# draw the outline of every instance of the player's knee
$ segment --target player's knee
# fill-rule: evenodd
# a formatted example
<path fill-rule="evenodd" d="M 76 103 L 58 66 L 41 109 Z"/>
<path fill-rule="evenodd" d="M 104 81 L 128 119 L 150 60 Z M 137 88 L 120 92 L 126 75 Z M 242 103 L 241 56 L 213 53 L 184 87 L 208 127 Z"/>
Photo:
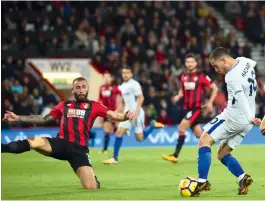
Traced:
<path fill-rule="evenodd" d="M 142 133 L 138 134 L 136 134 L 136 140 L 139 141 L 143 141 L 144 138 Z"/>
<path fill-rule="evenodd" d="M 199 142 L 199 147 L 207 146 L 211 146 L 212 144 L 212 140 L 209 134 L 205 132 L 201 135 Z"/>
<path fill-rule="evenodd" d="M 178 128 L 179 133 L 185 133 L 186 129 L 187 129 L 185 124 L 181 123 Z"/>
<path fill-rule="evenodd" d="M 118 129 L 116 133 L 116 137 L 122 137 L 122 136 L 125 131 L 124 129 Z"/>
<path fill-rule="evenodd" d="M 83 183 L 82 185 L 84 189 L 89 190 L 94 190 L 98 189 L 98 186 L 96 182 L 90 183 L 86 182 L 88 183 Z"/>
<path fill-rule="evenodd" d="M 31 137 L 33 138 L 29 138 L 27 139 L 31 146 L 31 148 L 33 148 L 34 149 L 42 146 L 45 145 L 45 139 L 41 137 Z"/>

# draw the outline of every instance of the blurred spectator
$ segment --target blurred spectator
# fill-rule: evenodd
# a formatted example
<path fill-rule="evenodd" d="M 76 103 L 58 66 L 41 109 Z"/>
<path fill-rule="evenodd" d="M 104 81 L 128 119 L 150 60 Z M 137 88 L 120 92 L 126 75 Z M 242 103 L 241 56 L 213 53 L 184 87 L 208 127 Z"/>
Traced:
<path fill-rule="evenodd" d="M 173 125 L 173 123 L 171 119 L 169 118 L 171 117 L 168 117 L 166 110 L 162 109 L 160 112 L 160 114 L 157 119 L 157 121 L 163 124 L 168 125 Z"/>
<path fill-rule="evenodd" d="M 14 2 L 10 4 L 3 2 L 4 9 L 2 13 L 4 17 L 2 35 L 2 96 L 10 101 L 10 103 L 2 101 L 2 106 L 13 107 L 17 112 L 29 108 L 27 112 L 37 114 L 49 111 L 52 106 L 56 105 L 57 101 L 54 95 L 52 95 L 50 89 L 45 89 L 41 80 L 36 80 L 24 67 L 24 57 L 34 57 L 39 54 L 44 57 L 62 55 L 71 53 L 71 57 L 79 57 L 81 53 L 85 53 L 87 57 L 92 58 L 95 65 L 102 71 L 107 69 L 117 77 L 117 82 L 121 82 L 120 72 L 123 66 L 133 66 L 135 77 L 141 83 L 145 97 L 144 106 L 146 110 L 146 119 L 147 123 L 159 116 L 164 122 L 166 117 L 176 124 L 181 120 L 183 114 L 182 101 L 174 105 L 169 99 L 179 91 L 180 85 L 179 76 L 185 71 L 184 62 L 185 55 L 190 52 L 195 53 L 199 59 L 198 64 L 202 72 L 210 76 L 218 85 L 219 93 L 215 103 L 214 113 L 224 110 L 227 93 L 223 77 L 216 74 L 208 61 L 209 54 L 218 46 L 223 46 L 230 50 L 232 56 L 236 57 L 240 56 L 251 57 L 251 49 L 254 42 L 264 41 L 265 35 L 265 7 L 264 2 L 229 2 L 223 3 L 195 1 L 191 2 L 180 1 L 176 2 L 118 2 L 111 4 L 104 2 L 94 2 L 92 8 L 88 2 L 69 2 L 58 1 L 47 4 L 37 5 L 39 14 L 36 18 L 31 19 L 32 12 L 24 2 Z M 207 3 L 213 5 L 218 9 L 224 9 L 221 13 L 226 13 L 226 17 L 235 25 L 223 30 L 219 25 L 214 12 L 207 7 Z M 259 87 L 257 94 L 257 112 L 261 117 L 264 113 L 264 94 Z M 235 28 L 242 30 L 250 39 L 243 44 L 239 43 Z M 21 14 L 19 18 L 14 17 L 9 7 Z M 203 113 L 205 119 L 209 118 L 208 114 Z M 37 2 L 31 2 L 33 7 Z"/>
<path fill-rule="evenodd" d="M 51 90 L 48 88 L 46 88 L 43 99 L 43 105 L 46 106 L 50 104 L 56 104 L 57 102 L 55 97 L 52 93 L 51 95 Z"/>
<path fill-rule="evenodd" d="M 11 87 L 11 92 L 14 93 L 22 94 L 23 90 L 23 88 L 19 81 L 20 80 L 15 80 L 13 85 Z"/>

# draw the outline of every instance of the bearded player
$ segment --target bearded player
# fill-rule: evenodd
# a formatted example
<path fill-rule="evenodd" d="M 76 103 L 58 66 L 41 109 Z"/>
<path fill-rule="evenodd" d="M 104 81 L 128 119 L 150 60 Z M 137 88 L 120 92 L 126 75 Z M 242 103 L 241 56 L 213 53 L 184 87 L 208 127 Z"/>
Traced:
<path fill-rule="evenodd" d="M 183 145 L 184 145 L 186 136 L 185 133 L 187 129 L 191 127 L 193 132 L 197 138 L 201 138 L 202 130 L 200 126 L 200 123 L 202 108 L 207 109 L 208 113 L 212 112 L 213 108 L 213 103 L 217 94 L 218 89 L 216 85 L 212 83 L 209 77 L 203 74 L 198 72 L 197 65 L 197 61 L 196 56 L 192 54 L 188 54 L 185 58 L 185 64 L 187 72 L 182 74 L 181 79 L 181 87 L 179 91 L 178 95 L 173 98 L 173 102 L 177 102 L 184 97 L 184 103 L 185 117 L 181 122 L 178 128 L 178 140 L 176 145 L 175 152 L 171 155 L 163 155 L 162 158 L 166 160 L 171 162 L 176 163 Z M 204 95 L 208 87 L 211 91 L 210 98 L 207 103 L 203 106 Z"/>
<path fill-rule="evenodd" d="M 116 135 L 114 146 L 114 152 L 112 157 L 102 162 L 105 164 L 118 164 L 118 157 L 121 145 L 122 145 L 122 137 L 124 133 L 133 128 L 135 133 L 136 139 L 138 141 L 142 141 L 147 138 L 149 134 L 153 131 L 154 128 L 163 128 L 164 126 L 163 124 L 153 121 L 150 126 L 146 128 L 144 123 L 145 115 L 143 108 L 142 110 L 142 106 L 144 99 L 140 83 L 133 79 L 133 73 L 131 67 L 124 67 L 122 70 L 123 83 L 119 88 L 121 91 L 123 100 L 122 104 L 117 106 L 123 108 L 125 107 L 124 111 L 129 111 L 133 113 L 135 118 L 131 120 L 126 121 L 122 123 L 119 123 Z M 118 111 L 121 109 L 118 107 Z"/>
<path fill-rule="evenodd" d="M 217 157 L 239 181 L 238 195 L 244 195 L 248 193 L 249 187 L 253 181 L 250 175 L 245 172 L 236 158 L 230 153 L 240 145 L 244 138 L 254 125 L 258 125 L 262 122 L 259 118 L 255 118 L 255 101 L 257 86 L 255 71 L 256 62 L 248 58 L 243 57 L 239 57 L 235 59 L 231 57 L 228 51 L 224 48 L 218 46 L 211 54 L 209 60 L 216 72 L 225 76 L 225 81 L 227 85 L 228 97 L 228 101 L 227 106 L 223 112 L 215 117 L 212 121 L 205 125 L 204 130 L 199 142 L 198 159 L 198 184 L 195 189 L 194 196 L 199 195 L 201 191 L 208 191 L 212 188 L 208 179 L 208 175 L 211 163 L 211 146 L 218 141 L 220 141 Z"/>
<path fill-rule="evenodd" d="M 115 111 L 116 110 L 117 106 L 121 100 L 121 93 L 118 87 L 118 86 L 113 84 L 113 77 L 109 72 L 105 72 L 103 75 L 104 83 L 100 88 L 99 99 L 97 100 L 111 110 Z M 102 152 L 106 154 L 107 152 L 108 146 L 109 144 L 110 134 L 114 133 L 116 130 L 116 123 L 110 120 L 111 119 L 103 118 L 104 136 L 104 143 L 103 147 Z"/>
<path fill-rule="evenodd" d="M 135 118 L 133 113 L 127 112 L 124 114 L 120 114 L 110 110 L 108 108 L 97 102 L 87 99 L 89 87 L 86 78 L 80 77 L 73 80 L 73 85 L 72 92 L 76 100 L 72 101 L 61 101 L 56 107 L 51 110 L 49 114 L 44 117 L 40 115 L 21 116 L 8 111 L 5 115 L 3 120 L 13 122 L 23 122 L 37 124 L 44 124 L 50 121 L 52 121 L 61 117 L 61 120 L 59 132 L 56 138 L 42 137 L 34 137 L 23 140 L 16 141 L 6 144 L 1 144 L 1 149 L 2 153 L 13 153 L 18 154 L 33 150 L 34 150 L 46 156 L 52 157 L 59 160 L 64 160 L 68 161 L 74 171 L 79 178 L 82 186 L 86 189 L 97 189 L 101 187 L 95 175 L 88 155 L 88 145 L 89 133 L 94 121 L 97 117 L 109 118 L 115 121 L 124 121 Z"/>

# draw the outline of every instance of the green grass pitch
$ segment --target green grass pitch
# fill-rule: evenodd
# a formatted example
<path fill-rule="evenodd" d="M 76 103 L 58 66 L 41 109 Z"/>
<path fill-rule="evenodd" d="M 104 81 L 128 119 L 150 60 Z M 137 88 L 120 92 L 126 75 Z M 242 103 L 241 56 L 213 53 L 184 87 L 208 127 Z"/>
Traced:
<path fill-rule="evenodd" d="M 187 146 L 183 148 L 179 163 L 175 164 L 170 163 L 161 159 L 161 154 L 167 154 L 173 152 L 173 147 L 161 148 L 127 148 L 121 149 L 120 164 L 108 166 L 102 164 L 102 160 L 106 159 L 108 156 L 99 154 L 99 149 L 92 149 L 90 154 L 95 171 L 101 183 L 102 188 L 97 191 L 88 191 L 82 189 L 76 176 L 73 172 L 68 162 L 60 161 L 40 155 L 34 151 L 18 155 L 6 154 L 2 154 L 2 199 L 11 199 L 36 200 L 40 199 L 55 200 L 69 199 L 76 200 L 83 199 L 87 200 L 110 199 L 153 200 L 169 200 L 190 199 L 194 200 L 205 199 L 240 200 L 244 199 L 249 200 L 265 200 L 265 158 L 264 156 L 265 146 L 242 146 L 235 150 L 234 154 L 241 163 L 246 172 L 252 175 L 254 182 L 250 188 L 249 194 L 245 196 L 237 196 L 237 180 L 216 158 L 216 146 L 212 151 L 212 163 L 210 171 L 209 179 L 212 184 L 212 190 L 209 192 L 203 192 L 200 197 L 192 198 L 184 198 L 179 195 L 178 188 L 179 181 L 186 176 L 197 176 L 197 147 L 191 147 Z"/>

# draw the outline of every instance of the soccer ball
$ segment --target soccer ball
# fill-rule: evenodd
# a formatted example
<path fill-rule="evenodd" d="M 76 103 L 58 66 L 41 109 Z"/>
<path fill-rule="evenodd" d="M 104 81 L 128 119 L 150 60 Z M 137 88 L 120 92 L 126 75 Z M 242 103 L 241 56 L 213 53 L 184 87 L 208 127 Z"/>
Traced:
<path fill-rule="evenodd" d="M 189 197 L 193 196 L 193 193 L 198 183 L 197 180 L 197 178 L 192 176 L 189 176 L 185 178 L 180 181 L 179 187 L 179 191 L 181 195 L 181 196 L 185 197 Z"/>

